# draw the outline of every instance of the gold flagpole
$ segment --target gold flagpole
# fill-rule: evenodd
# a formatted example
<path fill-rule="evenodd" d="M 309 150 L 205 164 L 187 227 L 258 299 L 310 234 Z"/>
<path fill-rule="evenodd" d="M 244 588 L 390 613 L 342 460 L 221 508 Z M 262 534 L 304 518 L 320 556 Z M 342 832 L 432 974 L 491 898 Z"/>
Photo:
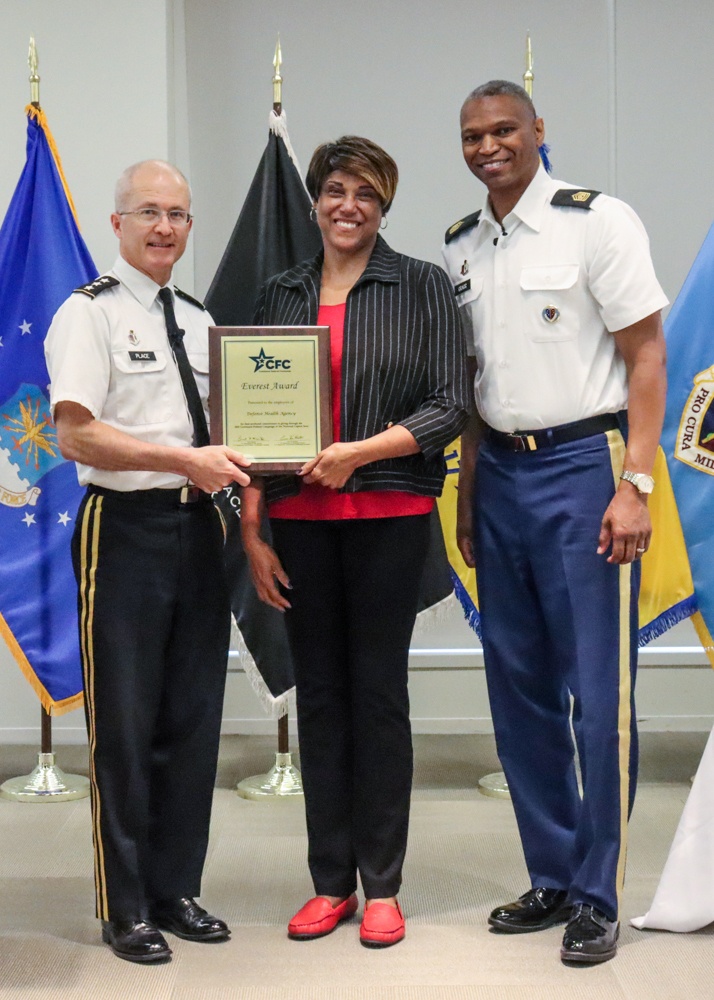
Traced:
<path fill-rule="evenodd" d="M 282 62 L 282 55 L 280 41 L 280 36 L 278 36 L 273 63 L 275 72 L 273 78 L 273 109 L 276 115 L 280 115 L 282 108 L 282 77 L 280 73 Z"/>
<path fill-rule="evenodd" d="M 265 774 L 248 777 L 239 782 L 236 788 L 237 793 L 246 799 L 262 799 L 268 797 L 302 795 L 302 783 L 300 773 L 293 764 L 289 746 L 288 711 L 278 719 L 278 748 L 273 767 Z M 279 116 L 282 111 L 282 85 L 283 79 L 281 75 L 282 55 L 279 35 L 278 37 L 273 62 L 274 72 L 273 81 L 273 112 Z"/>
<path fill-rule="evenodd" d="M 64 801 L 86 797 L 90 792 L 89 780 L 85 776 L 64 773 L 60 767 L 56 765 L 52 745 L 52 720 L 50 714 L 41 705 L 41 748 L 38 757 L 38 764 L 30 774 L 6 780 L 0 787 L 0 796 L 14 801 L 38 803 Z M 29 41 L 28 63 L 30 71 L 30 102 L 34 108 L 40 110 L 40 78 L 38 74 L 38 57 L 34 36 Z"/>
<path fill-rule="evenodd" d="M 31 37 L 29 43 L 28 62 L 30 70 L 30 77 L 29 77 L 31 96 L 30 101 L 35 107 L 40 108 L 40 92 L 39 90 L 40 78 L 38 74 L 38 57 L 34 37 Z"/>
<path fill-rule="evenodd" d="M 523 75 L 523 86 L 531 100 L 533 96 L 533 83 L 534 79 L 532 50 L 530 33 L 528 30 L 526 45 L 526 69 Z"/>

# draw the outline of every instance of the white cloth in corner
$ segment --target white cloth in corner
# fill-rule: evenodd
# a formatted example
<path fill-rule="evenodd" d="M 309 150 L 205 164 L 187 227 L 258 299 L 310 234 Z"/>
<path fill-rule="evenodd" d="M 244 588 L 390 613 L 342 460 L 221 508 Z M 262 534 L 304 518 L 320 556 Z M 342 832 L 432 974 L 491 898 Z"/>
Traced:
<path fill-rule="evenodd" d="M 638 929 L 650 928 L 680 932 L 694 931 L 714 922 L 714 729 L 705 749 L 679 823 L 653 902 L 647 914 L 632 919 L 630 923 Z"/>

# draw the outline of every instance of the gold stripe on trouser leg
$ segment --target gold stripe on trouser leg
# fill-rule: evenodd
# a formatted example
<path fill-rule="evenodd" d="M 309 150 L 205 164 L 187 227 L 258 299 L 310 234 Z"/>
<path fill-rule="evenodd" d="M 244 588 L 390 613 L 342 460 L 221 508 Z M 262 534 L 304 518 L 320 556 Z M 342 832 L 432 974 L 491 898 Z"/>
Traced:
<path fill-rule="evenodd" d="M 106 880 L 100 822 L 101 812 L 101 801 L 97 784 L 94 763 L 96 739 L 94 684 L 95 673 L 93 631 L 95 594 L 101 514 L 103 498 L 98 496 L 90 496 L 84 510 L 81 529 L 80 560 L 80 641 L 89 734 L 89 768 L 92 791 L 92 828 L 94 848 L 94 868 L 97 916 L 105 921 L 109 919 L 106 891 Z"/>
<path fill-rule="evenodd" d="M 630 662 L 631 629 L 630 624 L 631 580 L 631 564 L 619 566 L 619 690 L 618 737 L 620 788 L 620 843 L 616 875 L 616 889 L 619 914 L 624 883 L 627 848 L 630 778 L 631 730 L 631 707 L 632 685 Z M 617 489 L 624 464 L 625 444 L 619 429 L 606 432 L 610 451 L 615 489 Z"/>

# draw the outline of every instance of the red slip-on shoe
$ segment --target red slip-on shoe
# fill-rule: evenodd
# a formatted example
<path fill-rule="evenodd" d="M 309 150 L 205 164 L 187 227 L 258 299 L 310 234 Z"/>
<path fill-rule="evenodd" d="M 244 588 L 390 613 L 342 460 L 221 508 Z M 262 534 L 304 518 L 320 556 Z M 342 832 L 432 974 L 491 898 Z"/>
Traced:
<path fill-rule="evenodd" d="M 405 921 L 401 910 L 398 904 L 394 907 L 385 903 L 373 903 L 365 907 L 360 930 L 360 940 L 363 945 L 374 948 L 385 947 L 395 944 L 405 937 Z"/>
<path fill-rule="evenodd" d="M 293 939 L 302 940 L 309 940 L 326 935 L 333 931 L 340 922 L 352 916 L 358 908 L 358 897 L 354 893 L 344 901 L 333 907 L 329 900 L 322 896 L 317 896 L 309 900 L 293 917 L 288 925 L 288 936 Z"/>

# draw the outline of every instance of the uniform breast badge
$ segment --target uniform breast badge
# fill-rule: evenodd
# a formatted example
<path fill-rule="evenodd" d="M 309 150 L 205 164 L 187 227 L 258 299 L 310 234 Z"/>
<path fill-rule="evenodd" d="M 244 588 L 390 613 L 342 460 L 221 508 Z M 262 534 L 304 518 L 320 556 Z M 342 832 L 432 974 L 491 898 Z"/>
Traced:
<path fill-rule="evenodd" d="M 138 337 L 133 330 L 130 330 L 128 336 L 129 342 L 135 346 L 140 342 Z"/>
<path fill-rule="evenodd" d="M 462 276 L 466 276 L 469 272 L 469 268 L 468 261 L 466 260 L 465 259 L 460 269 L 460 273 Z"/>
<path fill-rule="evenodd" d="M 560 316 L 560 310 L 556 306 L 548 305 L 542 311 L 542 316 L 545 321 L 551 324 L 557 321 Z"/>

